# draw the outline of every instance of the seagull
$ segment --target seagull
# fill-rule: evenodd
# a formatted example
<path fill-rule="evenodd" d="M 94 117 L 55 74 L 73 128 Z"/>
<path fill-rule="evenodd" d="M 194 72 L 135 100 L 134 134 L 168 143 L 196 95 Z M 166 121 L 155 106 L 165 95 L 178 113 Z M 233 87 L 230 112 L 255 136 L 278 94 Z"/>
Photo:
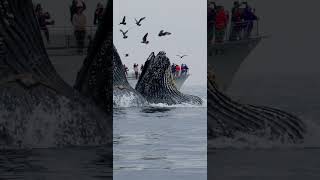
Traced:
<path fill-rule="evenodd" d="M 164 32 L 164 30 L 161 30 L 158 35 L 159 37 L 169 35 L 173 34 L 169 32 Z"/>
<path fill-rule="evenodd" d="M 120 25 L 126 25 L 127 24 L 126 21 L 126 16 L 124 16 L 122 22 L 121 21 Z"/>
<path fill-rule="evenodd" d="M 128 30 L 124 32 L 121 28 L 120 31 L 123 35 L 123 38 L 126 39 L 129 37 L 126 35 L 128 32 Z"/>
<path fill-rule="evenodd" d="M 148 42 L 147 39 L 148 33 L 146 33 L 143 38 L 142 42 L 140 43 L 149 44 L 149 40 Z"/>
<path fill-rule="evenodd" d="M 183 58 L 189 55 L 178 55 L 176 56 L 180 57 L 181 60 Z"/>
<path fill-rule="evenodd" d="M 135 18 L 136 25 L 141 26 L 141 22 L 145 19 L 147 18 L 145 17 L 143 17 L 139 19 L 139 21 L 136 19 Z"/>

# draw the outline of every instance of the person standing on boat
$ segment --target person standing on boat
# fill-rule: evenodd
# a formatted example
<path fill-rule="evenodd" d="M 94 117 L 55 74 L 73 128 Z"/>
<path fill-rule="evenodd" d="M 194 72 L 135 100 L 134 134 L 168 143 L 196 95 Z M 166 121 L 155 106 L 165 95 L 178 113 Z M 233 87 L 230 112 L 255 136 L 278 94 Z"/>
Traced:
<path fill-rule="evenodd" d="M 104 8 L 102 3 L 100 1 L 97 5 L 97 7 L 95 11 L 94 18 L 94 25 L 98 25 L 101 21 L 103 16 Z"/>
<path fill-rule="evenodd" d="M 226 27 L 227 27 L 229 16 L 228 18 L 228 13 L 225 11 L 223 6 L 219 6 L 217 12 L 215 22 L 215 42 L 218 43 L 222 43 L 224 40 Z"/>
<path fill-rule="evenodd" d="M 128 67 L 124 64 L 123 63 L 123 67 L 125 71 L 125 75 L 128 76 Z"/>
<path fill-rule="evenodd" d="M 189 66 L 188 68 L 187 64 L 185 64 L 185 75 L 187 75 L 189 70 Z"/>
<path fill-rule="evenodd" d="M 180 68 L 181 66 L 181 74 L 179 75 L 183 76 L 184 74 L 184 69 L 185 71 L 184 66 L 184 64 L 181 64 Z"/>
<path fill-rule="evenodd" d="M 252 10 L 252 9 L 246 2 L 245 5 L 246 5 L 242 15 L 243 19 L 245 23 L 244 28 L 244 38 L 246 39 L 250 37 L 251 35 L 251 31 L 252 33 L 254 21 L 258 20 L 258 18 L 255 14 L 254 10 Z"/>
<path fill-rule="evenodd" d="M 175 76 L 175 72 L 176 68 L 175 64 L 173 63 L 171 67 L 171 69 L 173 76 Z"/>
<path fill-rule="evenodd" d="M 134 64 L 134 66 L 135 78 L 138 79 L 139 75 L 139 66 L 138 68 L 139 65 L 138 64 Z"/>
<path fill-rule="evenodd" d="M 208 38 L 207 40 L 209 44 L 210 44 L 213 39 L 213 38 L 215 31 L 215 24 L 216 8 L 216 4 L 213 2 L 212 2 L 210 7 L 210 3 L 208 3 L 207 12 L 207 26 Z"/>
<path fill-rule="evenodd" d="M 73 15 L 72 23 L 74 27 L 74 32 L 77 43 L 78 49 L 78 51 L 81 55 L 83 52 L 84 46 L 85 42 L 84 42 L 86 34 L 87 19 L 84 13 L 83 14 L 84 9 L 83 5 L 81 3 L 77 5 L 77 13 Z"/>
<path fill-rule="evenodd" d="M 175 70 L 176 74 L 176 77 L 179 77 L 180 75 L 181 68 L 177 63 Z"/>
<path fill-rule="evenodd" d="M 39 24 L 40 26 L 41 31 L 43 31 L 45 35 L 47 42 L 50 43 L 50 37 L 49 30 L 47 26 L 48 25 L 52 25 L 56 22 L 54 20 L 50 20 L 51 18 L 50 14 L 48 13 L 50 12 L 43 12 L 43 8 L 42 8 L 41 4 L 37 4 L 35 9 L 35 13 Z"/>
<path fill-rule="evenodd" d="M 84 1 L 85 0 L 73 0 L 71 5 L 70 8 L 70 19 L 71 23 L 73 21 L 73 17 L 77 12 L 77 6 L 81 6 L 83 7 L 83 11 L 86 10 L 86 5 Z"/>
<path fill-rule="evenodd" d="M 239 40 L 242 28 L 242 13 L 240 8 L 240 4 L 239 1 L 235 1 L 232 10 L 231 27 L 231 33 L 229 39 L 231 41 Z"/>

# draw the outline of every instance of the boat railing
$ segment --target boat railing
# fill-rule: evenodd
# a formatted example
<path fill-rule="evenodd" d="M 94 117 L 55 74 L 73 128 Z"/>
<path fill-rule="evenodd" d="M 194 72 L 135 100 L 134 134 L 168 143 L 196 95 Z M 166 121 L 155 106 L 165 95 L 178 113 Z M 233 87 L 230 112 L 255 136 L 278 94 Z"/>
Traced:
<path fill-rule="evenodd" d="M 259 26 L 259 20 L 256 20 L 252 21 L 243 21 L 235 23 L 233 22 L 228 23 L 227 27 L 225 28 L 225 32 L 223 35 L 222 41 L 217 41 L 216 35 L 214 31 L 213 35 L 212 44 L 219 44 L 227 42 L 231 42 L 243 40 L 247 40 L 251 38 L 256 38 L 262 36 L 260 35 Z"/>
<path fill-rule="evenodd" d="M 76 48 L 77 44 L 76 39 L 74 34 L 74 30 L 72 26 L 48 26 L 49 33 L 50 37 L 50 42 L 47 42 L 43 31 L 42 30 L 42 35 L 46 49 L 65 49 Z M 84 41 L 85 39 L 85 47 L 88 47 L 90 42 L 93 38 L 97 29 L 97 26 L 86 26 L 86 35 Z"/>

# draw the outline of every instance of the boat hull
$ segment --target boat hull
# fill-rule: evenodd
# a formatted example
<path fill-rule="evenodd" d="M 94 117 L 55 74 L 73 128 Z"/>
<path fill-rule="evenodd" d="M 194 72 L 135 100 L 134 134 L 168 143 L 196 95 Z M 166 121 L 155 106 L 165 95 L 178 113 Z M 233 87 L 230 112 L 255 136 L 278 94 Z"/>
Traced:
<path fill-rule="evenodd" d="M 263 37 L 258 37 L 256 38 L 252 38 L 245 40 L 233 41 L 229 41 L 224 43 L 214 44 L 208 45 L 208 72 L 213 71 L 216 77 L 215 77 L 219 87 L 222 91 L 226 91 L 231 84 L 233 80 L 241 65 L 245 59 L 250 53 L 259 43 Z"/>

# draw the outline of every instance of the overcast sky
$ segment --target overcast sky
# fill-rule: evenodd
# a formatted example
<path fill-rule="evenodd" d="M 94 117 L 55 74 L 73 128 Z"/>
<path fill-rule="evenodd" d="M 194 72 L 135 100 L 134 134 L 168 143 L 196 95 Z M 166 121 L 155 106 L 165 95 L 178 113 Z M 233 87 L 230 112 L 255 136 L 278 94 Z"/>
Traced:
<path fill-rule="evenodd" d="M 193 1 L 179 0 L 120 0 L 118 1 L 114 1 L 114 42 L 119 52 L 123 62 L 132 70 L 133 63 L 143 64 L 152 51 L 156 53 L 163 50 L 166 51 L 167 55 L 170 59 L 170 61 L 178 64 L 185 63 L 189 65 L 192 76 L 188 79 L 187 83 L 192 84 L 206 84 L 207 69 L 206 18 L 206 1 L 202 0 Z M 142 22 L 142 27 L 135 26 L 134 18 L 140 19 L 138 18 L 146 16 L 146 20 Z M 159 31 L 163 30 L 171 32 L 171 36 L 160 38 L 158 36 Z M 148 31 L 150 44 L 146 45 L 141 43 L 143 37 Z M 123 39 L 120 29 L 127 30 L 129 28 L 128 39 Z M 123 16 L 127 16 L 127 26 L 120 26 L 119 24 Z M 180 53 L 189 55 L 183 59 L 182 60 L 175 56 Z M 124 57 L 125 53 L 130 53 L 129 57 Z"/>

